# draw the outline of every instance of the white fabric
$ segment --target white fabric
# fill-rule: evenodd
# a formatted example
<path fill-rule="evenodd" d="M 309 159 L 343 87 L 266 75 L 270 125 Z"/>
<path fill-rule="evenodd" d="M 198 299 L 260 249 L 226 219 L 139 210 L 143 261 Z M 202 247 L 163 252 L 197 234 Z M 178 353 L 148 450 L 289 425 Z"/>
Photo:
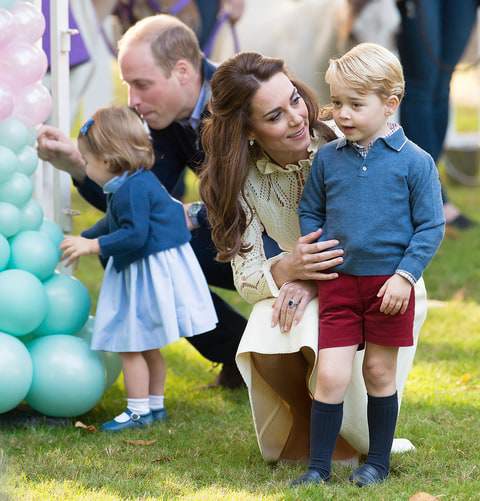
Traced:
<path fill-rule="evenodd" d="M 127 406 L 130 411 L 135 414 L 140 415 L 147 415 L 150 411 L 149 402 L 149 398 L 127 398 Z"/>
<path fill-rule="evenodd" d="M 151 410 L 159 410 L 164 408 L 164 396 L 162 395 L 149 395 L 149 406 Z"/>

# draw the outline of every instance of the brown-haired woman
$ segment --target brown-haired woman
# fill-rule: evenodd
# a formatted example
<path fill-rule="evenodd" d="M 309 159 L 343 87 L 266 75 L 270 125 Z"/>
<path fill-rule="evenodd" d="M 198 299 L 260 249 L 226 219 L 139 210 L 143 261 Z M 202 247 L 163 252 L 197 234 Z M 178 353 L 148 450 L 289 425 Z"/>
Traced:
<path fill-rule="evenodd" d="M 318 121 L 319 111 L 315 99 L 305 85 L 289 77 L 282 60 L 264 57 L 255 53 L 241 53 L 220 65 L 212 79 L 211 117 L 206 121 L 202 137 L 207 157 L 201 180 L 201 194 L 206 205 L 219 260 L 232 262 L 237 289 L 244 299 L 255 304 L 237 354 L 237 363 L 248 387 L 256 433 L 262 456 L 268 460 L 308 458 L 311 395 L 315 395 L 314 374 L 318 345 L 318 309 L 314 281 L 335 279 L 338 275 L 327 271 L 342 261 L 342 250 L 331 250 L 339 241 L 317 242 L 321 230 L 300 238 L 297 209 L 315 150 L 335 136 L 326 125 Z M 361 373 L 363 352 L 359 351 L 356 357 L 352 381 L 345 399 L 343 423 L 335 457 L 339 459 L 353 456 L 356 450 L 365 454 L 368 449 L 368 430 L 366 417 L 366 392 Z M 400 396 L 416 351 L 413 347 L 400 349 L 397 379 Z M 426 297 L 423 281 L 416 284 L 415 342 L 425 317 Z M 265 252 L 262 238 L 265 232 L 278 243 L 283 252 L 269 259 Z"/>
<path fill-rule="evenodd" d="M 81 128 L 78 140 L 79 148 L 85 162 L 86 175 L 102 187 L 107 196 L 107 215 L 80 236 L 67 236 L 61 245 L 67 264 L 86 254 L 100 254 L 108 260 L 98 301 L 91 345 L 92 349 L 119 353 L 122 360 L 128 407 L 118 416 L 102 425 L 102 431 L 113 432 L 150 425 L 155 421 L 165 421 L 164 392 L 166 365 L 158 349 L 182 337 L 189 337 L 212 330 L 218 321 L 205 278 L 189 243 L 190 237 L 182 205 L 171 197 L 150 169 L 153 163 L 153 152 L 149 136 L 142 121 L 134 111 L 125 106 L 99 109 Z"/>

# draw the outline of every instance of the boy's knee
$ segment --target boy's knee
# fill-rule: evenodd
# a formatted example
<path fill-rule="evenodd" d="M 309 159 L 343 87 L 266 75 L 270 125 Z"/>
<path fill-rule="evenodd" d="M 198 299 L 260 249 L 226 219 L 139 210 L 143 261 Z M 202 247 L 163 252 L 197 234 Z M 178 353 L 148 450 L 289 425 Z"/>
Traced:
<path fill-rule="evenodd" d="M 318 367 L 316 382 L 316 389 L 315 394 L 316 396 L 320 394 L 324 396 L 338 396 L 342 395 L 342 399 L 350 380 L 350 371 L 343 371 L 335 370 L 331 367 L 325 368 Z"/>
<path fill-rule="evenodd" d="M 378 359 L 373 359 L 369 360 L 365 360 L 363 366 L 363 375 L 367 390 L 371 387 L 376 388 L 382 388 L 390 385 L 395 382 L 396 375 L 395 366 L 391 364 L 385 363 L 385 361 Z"/>

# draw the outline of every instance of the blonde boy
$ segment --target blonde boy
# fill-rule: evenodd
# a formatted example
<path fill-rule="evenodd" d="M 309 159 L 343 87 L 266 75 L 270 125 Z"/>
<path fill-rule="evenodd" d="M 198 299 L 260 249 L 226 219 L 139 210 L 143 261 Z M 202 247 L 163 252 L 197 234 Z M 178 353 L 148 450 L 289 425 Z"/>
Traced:
<path fill-rule="evenodd" d="M 336 238 L 345 252 L 343 263 L 336 268 L 340 278 L 318 284 L 320 309 L 318 374 L 311 419 L 311 442 L 309 471 L 294 481 L 294 485 L 325 482 L 329 478 L 332 452 L 342 421 L 344 395 L 350 381 L 353 358 L 358 348 L 365 346 L 363 373 L 368 395 L 369 451 L 366 462 L 351 475 L 350 480 L 360 487 L 383 481 L 389 473 L 389 457 L 397 419 L 396 366 L 398 347 L 413 345 L 414 285 L 433 256 L 443 237 L 444 221 L 437 169 L 430 155 L 408 140 L 400 126 L 390 122 L 404 95 L 404 78 L 399 60 L 386 49 L 375 44 L 360 44 L 339 59 L 331 60 L 325 77 L 331 91 L 331 117 L 345 136 L 324 146 L 317 154 L 299 206 L 300 223 L 303 236 L 322 227 L 322 239 Z"/>

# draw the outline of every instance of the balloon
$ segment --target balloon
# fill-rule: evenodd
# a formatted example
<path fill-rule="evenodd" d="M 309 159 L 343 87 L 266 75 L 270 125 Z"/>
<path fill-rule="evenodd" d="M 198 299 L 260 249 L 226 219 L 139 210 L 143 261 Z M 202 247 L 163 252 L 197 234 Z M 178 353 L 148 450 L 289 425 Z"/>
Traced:
<path fill-rule="evenodd" d="M 7 83 L 12 89 L 21 89 L 42 79 L 46 72 L 48 64 L 46 54 L 38 47 L 22 41 L 14 41 L 2 50 L 2 56 L 0 60 L 0 75 L 3 83 Z"/>
<path fill-rule="evenodd" d="M 15 98 L 15 103 L 14 116 L 21 120 L 25 125 L 30 126 L 38 125 L 45 121 L 50 116 L 52 105 L 52 100 L 48 89 L 40 83 L 24 88 Z"/>
<path fill-rule="evenodd" d="M 118 353 L 111 352 L 97 351 L 101 356 L 106 372 L 106 390 L 116 381 L 122 370 L 122 360 Z M 93 332 L 94 322 L 94 317 L 90 315 L 86 323 L 80 331 L 74 335 L 85 340 L 90 347 Z"/>
<path fill-rule="evenodd" d="M 0 145 L 7 147 L 16 153 L 23 149 L 29 139 L 29 131 L 22 122 L 17 119 L 12 117 L 0 123 Z"/>
<path fill-rule="evenodd" d="M 47 313 L 43 321 L 35 331 L 35 334 L 41 336 L 59 334 L 72 335 L 79 331 L 88 319 L 91 304 L 89 294 L 87 288 L 78 280 L 68 275 L 55 273 L 50 279 L 44 282 L 44 288 L 47 295 L 48 301 Z"/>
<path fill-rule="evenodd" d="M 0 201 L 10 203 L 19 207 L 23 207 L 32 196 L 33 188 L 32 182 L 30 178 L 24 174 L 17 172 L 15 172 L 9 180 L 1 184 L 0 185 Z"/>
<path fill-rule="evenodd" d="M 30 127 L 32 128 L 28 129 L 28 134 L 27 145 L 30 146 L 34 147 L 36 143 L 37 139 L 37 131 L 35 127 Z"/>
<path fill-rule="evenodd" d="M 8 9 L 14 5 L 16 1 L 17 0 L 0 0 L 0 8 L 4 9 Z"/>
<path fill-rule="evenodd" d="M 0 235 L 0 271 L 4 270 L 6 267 L 8 263 L 10 256 L 10 247 L 7 239 L 2 235 Z"/>
<path fill-rule="evenodd" d="M 51 239 L 55 246 L 59 248 L 59 246 L 64 239 L 64 235 L 62 230 L 60 226 L 50 219 L 44 218 L 42 225 L 40 226 L 39 231 L 44 233 L 48 235 Z"/>
<path fill-rule="evenodd" d="M 97 353 L 91 351 L 85 341 L 74 336 L 60 335 L 54 335 L 35 339 L 27 344 L 33 363 L 33 376 L 31 386 L 26 398 L 29 405 L 36 410 L 48 416 L 61 417 L 71 417 L 83 414 L 90 410 L 101 398 L 105 388 L 105 370 L 100 357 Z"/>
<path fill-rule="evenodd" d="M 8 411 L 16 407 L 26 396 L 31 386 L 33 369 L 31 357 L 27 349 L 21 341 L 14 337 L 0 332 L 0 414 Z"/>
<path fill-rule="evenodd" d="M 27 145 L 23 149 L 18 152 L 17 157 L 18 162 L 17 165 L 17 171 L 26 175 L 31 176 L 35 171 L 37 167 L 38 163 L 38 156 L 36 150 L 32 147 Z"/>
<path fill-rule="evenodd" d="M 11 10 L 15 18 L 15 20 L 18 26 L 18 31 L 17 38 L 20 38 L 26 42 L 33 43 L 40 39 L 45 30 L 45 19 L 40 10 L 30 3 L 22 2 L 15 5 Z"/>
<path fill-rule="evenodd" d="M 10 179 L 15 171 L 17 167 L 18 162 L 17 157 L 12 151 L 4 146 L 0 146 L 0 184 Z"/>
<path fill-rule="evenodd" d="M 8 203 L 0 202 L 0 234 L 1 234 L 8 238 L 14 235 L 20 231 L 21 217 L 20 209 L 18 209 L 15 205 Z"/>
<path fill-rule="evenodd" d="M 43 222 L 43 210 L 39 204 L 35 200 L 31 199 L 24 207 L 20 209 L 21 215 L 21 230 L 38 230 Z"/>
<path fill-rule="evenodd" d="M 5 0 L 0 0 L 0 48 L 7 44 L 11 42 L 17 32 L 17 28 L 15 19 L 12 13 L 4 9 Z"/>
<path fill-rule="evenodd" d="M 12 94 L 7 89 L 0 85 L 0 121 L 5 119 L 9 117 L 12 113 L 14 108 L 14 99 Z"/>
<path fill-rule="evenodd" d="M 19 269 L 27 271 L 31 273 L 41 280 L 44 281 L 52 275 L 58 262 L 58 252 L 54 245 L 48 236 L 41 232 L 37 231 L 21 231 L 10 240 L 11 257 L 8 266 L 11 269 Z"/>
<path fill-rule="evenodd" d="M 35 276 L 28 272 L 21 270 L 7 270 L 0 273 L 0 331 L 17 336 L 21 336 L 29 333 L 38 327 L 47 313 L 47 295 L 41 282 Z"/>

